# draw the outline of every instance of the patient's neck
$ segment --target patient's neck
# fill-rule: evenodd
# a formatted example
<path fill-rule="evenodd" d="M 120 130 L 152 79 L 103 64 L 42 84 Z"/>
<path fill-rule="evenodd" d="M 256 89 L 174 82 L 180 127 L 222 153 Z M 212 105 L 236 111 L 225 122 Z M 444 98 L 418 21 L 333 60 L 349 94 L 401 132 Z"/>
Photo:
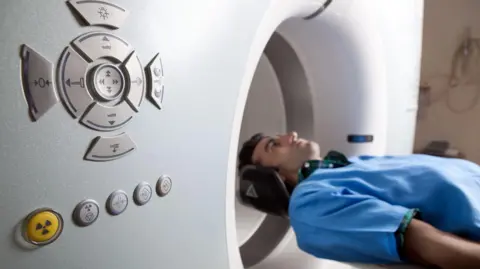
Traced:
<path fill-rule="evenodd" d="M 293 187 L 295 187 L 297 185 L 298 181 L 298 175 L 296 174 L 294 175 L 292 175 L 286 178 L 285 177 L 285 182 L 292 186 Z"/>
<path fill-rule="evenodd" d="M 282 172 L 283 176 L 285 182 L 287 182 L 293 187 L 295 187 L 298 183 L 298 178 L 299 170 L 303 168 L 306 163 L 310 161 L 322 161 L 322 158 L 318 157 L 313 157 L 300 164 L 296 170 L 292 170 L 287 172 Z"/>

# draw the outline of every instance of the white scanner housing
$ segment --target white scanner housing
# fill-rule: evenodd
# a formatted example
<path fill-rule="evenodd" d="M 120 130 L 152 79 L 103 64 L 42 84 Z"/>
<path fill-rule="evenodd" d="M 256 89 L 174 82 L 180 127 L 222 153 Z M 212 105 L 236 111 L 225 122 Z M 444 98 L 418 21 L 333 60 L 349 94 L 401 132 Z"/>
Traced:
<path fill-rule="evenodd" d="M 255 132 L 276 133 L 295 130 L 303 137 L 319 142 L 324 153 L 332 148 L 348 155 L 367 154 L 410 154 L 413 146 L 420 66 L 423 12 L 423 0 L 226 0 L 59 1 L 3 0 L 1 9 L 0 114 L 0 259 L 3 269 L 163 268 L 176 269 L 204 268 L 213 269 L 332 269 L 373 268 L 369 265 L 353 265 L 318 259 L 299 250 L 288 221 L 255 211 L 239 203 L 236 197 L 236 165 L 239 146 Z"/>

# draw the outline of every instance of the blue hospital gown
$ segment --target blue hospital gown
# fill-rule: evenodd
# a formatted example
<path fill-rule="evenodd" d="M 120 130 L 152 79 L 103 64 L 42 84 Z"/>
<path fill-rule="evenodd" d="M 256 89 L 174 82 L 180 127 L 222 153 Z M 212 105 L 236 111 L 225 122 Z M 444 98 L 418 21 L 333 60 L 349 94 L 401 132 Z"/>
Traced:
<path fill-rule="evenodd" d="M 319 258 L 348 262 L 371 263 L 401 263 L 402 260 L 398 252 L 396 232 L 407 214 L 416 209 L 420 210 L 422 220 L 441 230 L 464 236 L 480 242 L 480 167 L 472 162 L 458 159 L 450 159 L 418 154 L 418 155 L 376 157 L 370 156 L 361 156 L 348 159 L 352 164 L 344 167 L 331 169 L 317 169 L 297 186 L 292 194 L 289 209 L 290 221 L 295 232 L 300 249 Z"/>

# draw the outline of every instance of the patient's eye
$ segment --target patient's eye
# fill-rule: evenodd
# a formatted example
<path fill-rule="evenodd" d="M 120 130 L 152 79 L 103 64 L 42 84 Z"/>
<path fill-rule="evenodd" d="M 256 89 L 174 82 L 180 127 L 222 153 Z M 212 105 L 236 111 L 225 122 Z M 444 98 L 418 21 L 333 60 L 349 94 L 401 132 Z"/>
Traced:
<path fill-rule="evenodd" d="M 273 138 L 270 138 L 266 144 L 265 148 L 267 152 L 270 152 L 273 147 L 275 146 L 276 142 Z"/>
<path fill-rule="evenodd" d="M 270 139 L 267 145 L 268 151 L 269 151 L 273 148 L 279 146 L 280 146 L 280 141 L 279 143 L 278 139 L 272 139 L 274 138 Z"/>

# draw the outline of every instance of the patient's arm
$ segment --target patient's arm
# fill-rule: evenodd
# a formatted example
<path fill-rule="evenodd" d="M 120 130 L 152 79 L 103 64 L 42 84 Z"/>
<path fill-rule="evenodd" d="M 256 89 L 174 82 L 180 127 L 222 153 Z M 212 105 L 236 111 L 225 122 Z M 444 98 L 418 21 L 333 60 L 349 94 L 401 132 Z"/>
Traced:
<path fill-rule="evenodd" d="M 407 259 L 412 262 L 429 267 L 433 265 L 443 269 L 476 269 L 480 268 L 480 244 L 463 239 L 451 234 L 443 232 L 424 222 L 414 219 L 407 228 L 405 235 L 404 254 Z"/>

